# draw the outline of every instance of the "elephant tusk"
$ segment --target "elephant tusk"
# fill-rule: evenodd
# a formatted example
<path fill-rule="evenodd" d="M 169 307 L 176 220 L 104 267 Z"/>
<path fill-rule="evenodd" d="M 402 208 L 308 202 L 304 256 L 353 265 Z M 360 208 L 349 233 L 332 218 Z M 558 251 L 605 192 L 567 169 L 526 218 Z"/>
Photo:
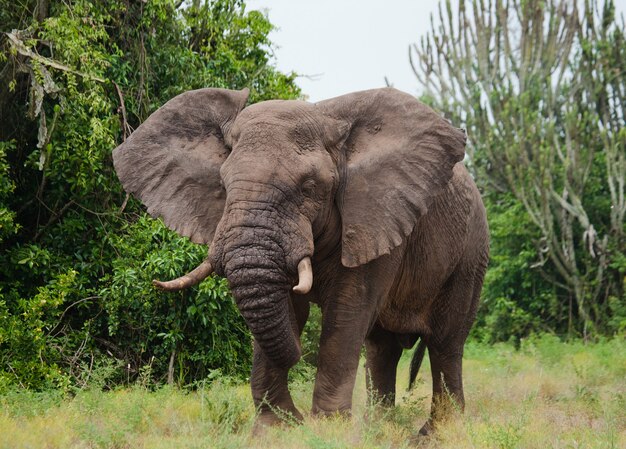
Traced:
<path fill-rule="evenodd" d="M 299 262 L 298 267 L 298 271 L 299 281 L 297 285 L 293 287 L 293 291 L 299 294 L 303 295 L 308 293 L 311 289 L 313 281 L 313 275 L 311 261 L 310 257 L 305 257 Z"/>
<path fill-rule="evenodd" d="M 164 282 L 157 280 L 152 281 L 153 285 L 162 290 L 172 292 L 181 290 L 195 285 L 199 283 L 207 277 L 213 272 L 213 267 L 207 258 L 203 262 L 190 272 L 176 279 Z"/>

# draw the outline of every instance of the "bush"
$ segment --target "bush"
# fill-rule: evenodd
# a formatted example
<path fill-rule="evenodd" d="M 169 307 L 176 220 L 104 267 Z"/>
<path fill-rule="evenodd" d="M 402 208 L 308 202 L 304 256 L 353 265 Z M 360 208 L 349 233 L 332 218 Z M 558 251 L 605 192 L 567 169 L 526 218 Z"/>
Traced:
<path fill-rule="evenodd" d="M 142 206 L 124 193 L 111 164 L 111 151 L 164 102 L 183 91 L 203 87 L 250 88 L 252 102 L 268 98 L 294 98 L 300 95 L 293 76 L 280 73 L 271 64 L 270 22 L 258 11 L 247 12 L 241 0 L 183 3 L 172 0 L 141 2 L 87 0 L 42 2 L 30 0 L 18 3 L 0 0 L 0 20 L 5 30 L 15 30 L 0 37 L 0 219 L 0 391 L 15 385 L 37 389 L 83 387 L 96 379 L 105 386 L 131 382 L 140 376 L 189 384 L 217 368 L 228 374 L 246 376 L 250 361 L 250 337 L 234 306 L 224 280 L 212 277 L 190 291 L 169 296 L 154 290 L 150 283 L 152 277 L 173 278 L 193 267 L 206 253 L 206 247 L 199 247 L 165 229 L 162 223 L 147 217 Z M 106 381 L 96 373 L 107 371 Z"/>

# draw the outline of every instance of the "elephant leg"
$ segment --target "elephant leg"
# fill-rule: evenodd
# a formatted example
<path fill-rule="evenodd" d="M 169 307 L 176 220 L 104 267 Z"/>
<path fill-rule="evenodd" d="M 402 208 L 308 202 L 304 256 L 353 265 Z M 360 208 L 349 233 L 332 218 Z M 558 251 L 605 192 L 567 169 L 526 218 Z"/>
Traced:
<path fill-rule="evenodd" d="M 462 376 L 462 366 L 463 348 L 477 310 L 484 272 L 484 266 L 478 265 L 475 269 L 461 270 L 449 280 L 448 287 L 436 303 L 433 318 L 433 331 L 426 341 L 430 360 L 433 385 L 433 393 L 430 418 L 420 430 L 420 434 L 427 435 L 432 429 L 433 423 L 444 418 L 450 412 L 456 410 L 463 412 L 465 405 Z"/>
<path fill-rule="evenodd" d="M 352 397 L 361 351 L 366 338 L 374 326 L 381 303 L 388 296 L 400 264 L 403 247 L 399 247 L 387 257 L 381 257 L 361 268 L 346 268 L 341 263 L 339 254 L 335 254 L 336 258 L 320 268 L 320 272 L 325 273 L 327 277 L 320 283 L 322 287 L 318 292 L 322 310 L 322 326 L 319 351 L 318 366 L 313 395 L 312 414 L 327 415 L 337 413 L 350 414 L 352 406 Z"/>
<path fill-rule="evenodd" d="M 430 346 L 428 347 L 433 386 L 432 389 L 433 393 L 432 397 L 431 414 L 429 419 L 420 430 L 420 434 L 425 435 L 431 431 L 434 423 L 443 419 L 450 413 L 455 410 L 463 411 L 465 404 L 462 377 L 462 347 L 452 352 L 448 348 L 444 351 L 440 351 Z"/>
<path fill-rule="evenodd" d="M 366 353 L 366 382 L 370 404 L 380 403 L 385 406 L 393 406 L 395 403 L 395 393 L 397 365 L 402 353 L 402 348 L 397 339 L 395 334 L 379 327 L 375 326 L 370 333 L 365 341 Z"/>
<path fill-rule="evenodd" d="M 322 310 L 323 316 L 318 363 L 318 369 L 316 377 L 313 396 L 312 413 L 322 415 L 330 415 L 338 412 L 349 415 L 352 407 L 352 397 L 360 355 L 360 351 L 375 315 L 375 301 L 367 301 L 364 294 L 346 295 Z"/>
<path fill-rule="evenodd" d="M 261 349 L 255 340 L 253 351 L 253 364 L 251 376 L 251 387 L 254 403 L 259 413 L 255 426 L 255 432 L 260 431 L 264 426 L 280 424 L 294 420 L 301 421 L 303 417 L 294 404 L 288 388 L 288 369 L 279 368 L 272 364 Z M 300 335 L 308 318 L 310 305 L 308 301 L 299 298 L 293 301 L 293 311 L 298 333 Z"/>
<path fill-rule="evenodd" d="M 360 352 L 367 329 L 356 329 L 354 334 L 347 332 L 347 326 L 342 329 L 334 328 L 331 332 L 323 329 L 320 341 L 320 351 L 318 361 L 318 369 L 316 377 L 313 396 L 312 413 L 318 415 L 331 415 L 338 412 L 349 416 L 352 406 L 352 397 L 358 366 Z"/>

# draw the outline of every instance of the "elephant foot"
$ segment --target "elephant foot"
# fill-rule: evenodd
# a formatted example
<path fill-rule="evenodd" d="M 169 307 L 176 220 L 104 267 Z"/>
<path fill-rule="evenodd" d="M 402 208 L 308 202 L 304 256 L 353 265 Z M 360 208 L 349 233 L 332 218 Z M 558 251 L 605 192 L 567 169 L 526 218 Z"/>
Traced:
<path fill-rule="evenodd" d="M 278 408 L 272 408 L 274 409 L 261 411 L 255 421 L 252 431 L 254 435 L 259 435 L 264 433 L 269 427 L 296 425 L 302 424 L 304 420 L 303 416 L 297 409 L 285 410 Z"/>

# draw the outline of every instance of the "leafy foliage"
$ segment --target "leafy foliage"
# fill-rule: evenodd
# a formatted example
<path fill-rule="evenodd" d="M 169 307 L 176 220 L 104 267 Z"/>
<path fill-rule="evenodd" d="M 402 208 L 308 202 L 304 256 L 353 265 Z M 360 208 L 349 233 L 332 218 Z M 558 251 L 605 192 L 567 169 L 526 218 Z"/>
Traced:
<path fill-rule="evenodd" d="M 203 378 L 213 369 L 241 377 L 247 373 L 251 350 L 250 338 L 223 279 L 211 278 L 187 292 L 169 296 L 152 289 L 149 276 L 172 278 L 193 267 L 207 251 L 168 231 L 161 222 L 147 218 L 140 205 L 124 193 L 111 165 L 111 151 L 160 105 L 180 92 L 201 87 L 251 88 L 251 101 L 269 98 L 293 98 L 300 95 L 293 76 L 279 73 L 271 64 L 270 22 L 258 11 L 247 12 L 243 1 L 229 0 L 179 2 L 172 0 L 141 2 L 88 0 L 15 2 L 0 0 L 0 22 L 5 33 L 0 42 L 0 205 L 0 390 L 14 384 L 35 388 L 81 386 L 92 382 L 94 373 L 106 370 L 108 382 L 127 382 L 142 376 L 184 384 Z"/>
<path fill-rule="evenodd" d="M 567 328 L 567 311 L 563 309 L 556 287 L 536 273 L 536 251 L 532 241 L 539 238 L 537 231 L 532 225 L 521 204 L 510 196 L 502 195 L 497 203 L 489 197 L 485 198 L 488 214 L 491 240 L 490 244 L 491 260 L 485 279 L 481 307 L 477 322 L 471 331 L 474 337 L 490 343 L 512 340 L 519 343 L 519 339 L 533 333 L 550 331 L 556 328 Z"/>

